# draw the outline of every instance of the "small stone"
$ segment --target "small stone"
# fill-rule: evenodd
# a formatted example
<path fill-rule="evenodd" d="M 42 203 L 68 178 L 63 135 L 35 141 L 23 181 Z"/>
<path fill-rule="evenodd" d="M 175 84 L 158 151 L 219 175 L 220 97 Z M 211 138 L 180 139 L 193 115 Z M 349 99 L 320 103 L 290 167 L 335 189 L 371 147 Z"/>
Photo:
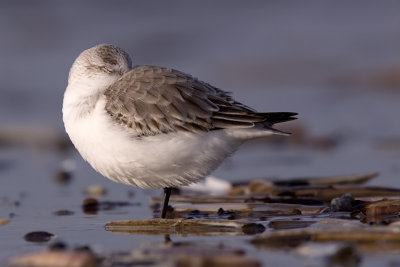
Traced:
<path fill-rule="evenodd" d="M 31 232 L 26 234 L 24 237 L 25 240 L 29 242 L 39 242 L 37 243 L 47 242 L 55 238 L 55 235 L 44 231 L 34 231 L 36 232 Z"/>
<path fill-rule="evenodd" d="M 349 212 L 353 211 L 353 207 L 352 203 L 354 202 L 354 199 L 351 194 L 348 193 L 338 198 L 333 198 L 331 201 L 331 207 L 332 211 L 336 212 L 341 211 L 345 211 Z"/>
<path fill-rule="evenodd" d="M 217 212 L 218 215 L 221 216 L 225 213 L 225 210 L 223 208 L 219 208 Z"/>
<path fill-rule="evenodd" d="M 133 190 L 129 190 L 127 193 L 128 198 L 132 199 L 133 198 L 135 197 L 135 192 Z"/>
<path fill-rule="evenodd" d="M 254 223 L 250 223 L 242 226 L 242 229 L 243 233 L 251 235 L 252 234 L 256 234 L 264 232 L 266 228 L 261 224 Z"/>
<path fill-rule="evenodd" d="M 8 224 L 11 220 L 9 219 L 0 219 L 0 226 Z"/>
<path fill-rule="evenodd" d="M 73 215 L 74 213 L 73 211 L 65 210 L 59 210 L 57 211 L 56 211 L 52 214 L 59 216 L 64 216 Z"/>
<path fill-rule="evenodd" d="M 87 188 L 86 187 L 85 194 L 86 194 L 90 196 L 97 197 L 101 197 L 105 195 L 106 195 L 107 191 L 104 186 L 98 185 L 92 185 Z"/>
<path fill-rule="evenodd" d="M 60 170 L 55 173 L 54 178 L 56 182 L 62 185 L 69 183 L 71 181 L 72 177 L 71 173 L 67 171 L 63 170 Z"/>
<path fill-rule="evenodd" d="M 86 213 L 93 214 L 97 213 L 97 212 L 99 208 L 99 202 L 94 198 L 87 198 L 85 199 L 84 200 L 82 206 L 83 211 Z"/>
<path fill-rule="evenodd" d="M 55 242 L 49 245 L 48 248 L 49 250 L 54 251 L 66 250 L 67 249 L 67 245 L 63 242 L 60 241 L 56 242 Z"/>

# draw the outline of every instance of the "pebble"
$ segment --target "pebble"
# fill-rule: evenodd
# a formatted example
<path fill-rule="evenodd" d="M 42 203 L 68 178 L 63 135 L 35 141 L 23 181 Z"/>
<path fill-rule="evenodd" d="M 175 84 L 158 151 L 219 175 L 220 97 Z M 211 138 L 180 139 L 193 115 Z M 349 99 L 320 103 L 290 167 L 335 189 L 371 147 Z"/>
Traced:
<path fill-rule="evenodd" d="M 54 234 L 43 231 L 34 231 L 36 232 L 32 232 L 25 234 L 24 239 L 29 242 L 36 242 L 38 243 L 47 242 L 55 238 L 55 236 Z"/>
<path fill-rule="evenodd" d="M 83 211 L 86 213 L 93 214 L 97 213 L 97 212 L 99 208 L 99 203 L 97 199 L 93 198 L 88 198 L 84 199 L 82 206 Z"/>
<path fill-rule="evenodd" d="M 107 194 L 107 191 L 105 187 L 100 185 L 91 185 L 85 189 L 85 194 L 86 194 L 93 197 L 101 197 Z"/>
<path fill-rule="evenodd" d="M 48 248 L 51 251 L 57 251 L 66 250 L 67 248 L 67 246 L 64 242 L 58 241 L 59 242 L 55 242 L 49 245 Z"/>
<path fill-rule="evenodd" d="M 128 198 L 132 199 L 133 198 L 135 197 L 135 194 L 134 190 L 129 190 L 127 193 Z"/>
<path fill-rule="evenodd" d="M 53 214 L 57 216 L 64 216 L 73 215 L 74 213 L 73 211 L 67 210 L 57 210 L 59 211 L 55 211 Z"/>
<path fill-rule="evenodd" d="M 11 220 L 9 219 L 0 219 L 0 226 L 8 224 Z"/>
<path fill-rule="evenodd" d="M 72 178 L 72 174 L 69 172 L 64 170 L 60 170 L 55 173 L 54 178 L 56 182 L 62 185 L 68 184 L 71 180 Z"/>
<path fill-rule="evenodd" d="M 266 228 L 261 224 L 253 223 L 250 223 L 243 225 L 242 228 L 243 233 L 250 235 L 256 234 L 264 232 Z"/>
<path fill-rule="evenodd" d="M 352 203 L 354 202 L 354 199 L 351 194 L 348 193 L 338 198 L 333 198 L 331 201 L 331 207 L 332 211 L 336 212 L 341 211 L 346 211 L 350 212 L 353 211 L 353 207 Z"/>

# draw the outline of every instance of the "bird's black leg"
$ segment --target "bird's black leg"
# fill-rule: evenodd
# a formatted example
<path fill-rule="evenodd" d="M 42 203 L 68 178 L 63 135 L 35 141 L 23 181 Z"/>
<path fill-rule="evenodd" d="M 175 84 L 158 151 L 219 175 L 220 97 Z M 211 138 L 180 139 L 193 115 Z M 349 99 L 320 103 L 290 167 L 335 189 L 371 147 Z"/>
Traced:
<path fill-rule="evenodd" d="M 168 204 L 171 193 L 172 188 L 171 187 L 168 187 L 164 188 L 164 196 L 162 210 L 161 214 L 161 218 L 165 219 L 166 218 L 166 214 L 168 206 Z"/>

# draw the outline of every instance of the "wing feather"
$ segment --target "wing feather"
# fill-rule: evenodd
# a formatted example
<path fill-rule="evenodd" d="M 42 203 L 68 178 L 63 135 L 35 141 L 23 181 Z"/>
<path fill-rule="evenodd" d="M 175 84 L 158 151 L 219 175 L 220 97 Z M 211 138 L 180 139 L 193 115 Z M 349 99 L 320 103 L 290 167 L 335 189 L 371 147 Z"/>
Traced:
<path fill-rule="evenodd" d="M 172 69 L 154 66 L 142 66 L 133 69 L 126 73 L 106 90 L 104 94 L 106 98 L 106 109 L 112 118 L 134 131 L 139 136 L 148 136 L 177 131 L 202 132 L 222 128 L 246 128 L 253 127 L 255 123 L 266 121 L 265 113 L 257 113 L 252 109 L 234 100 L 229 93 L 216 88 L 189 75 Z"/>

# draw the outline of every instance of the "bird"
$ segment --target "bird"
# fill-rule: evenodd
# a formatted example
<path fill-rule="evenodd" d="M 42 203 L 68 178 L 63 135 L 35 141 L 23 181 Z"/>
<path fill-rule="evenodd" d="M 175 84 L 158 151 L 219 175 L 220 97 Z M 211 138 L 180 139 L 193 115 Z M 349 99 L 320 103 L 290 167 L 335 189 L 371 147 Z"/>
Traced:
<path fill-rule="evenodd" d="M 98 172 L 113 181 L 146 189 L 164 188 L 164 194 L 160 218 L 166 218 L 167 209 L 172 188 L 192 184 L 208 175 L 247 140 L 274 135 L 290 135 L 271 126 L 275 124 L 296 119 L 297 112 L 259 112 L 235 100 L 230 93 L 200 80 L 186 73 L 170 68 L 152 65 L 143 65 L 132 67 L 131 57 L 119 47 L 109 44 L 99 44 L 80 53 L 70 68 L 67 87 L 64 93 L 62 112 L 65 129 L 75 147 L 83 158 Z"/>

